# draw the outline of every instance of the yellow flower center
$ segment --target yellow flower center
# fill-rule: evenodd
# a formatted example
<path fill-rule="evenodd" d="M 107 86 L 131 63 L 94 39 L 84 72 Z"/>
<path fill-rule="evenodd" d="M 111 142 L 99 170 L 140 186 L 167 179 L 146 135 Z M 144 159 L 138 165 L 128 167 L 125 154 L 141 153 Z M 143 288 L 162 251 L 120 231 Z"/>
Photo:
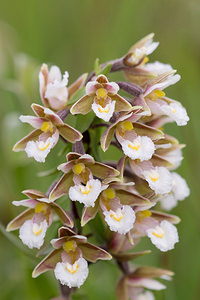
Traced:
<path fill-rule="evenodd" d="M 73 166 L 73 170 L 76 175 L 80 175 L 83 170 L 85 169 L 85 165 L 83 163 L 79 163 Z"/>
<path fill-rule="evenodd" d="M 123 122 L 119 125 L 120 131 L 120 135 L 123 136 L 125 135 L 123 134 L 127 131 L 131 131 L 133 128 L 133 124 L 129 121 L 128 120 Z"/>
<path fill-rule="evenodd" d="M 49 132 L 49 130 L 52 134 L 53 130 L 53 126 L 51 122 L 50 122 L 44 121 L 46 122 L 43 122 L 41 127 L 41 131 L 45 132 Z"/>
<path fill-rule="evenodd" d="M 79 266 L 77 262 L 76 262 L 72 265 L 68 263 L 67 263 L 65 267 L 67 271 L 68 271 L 72 274 L 76 273 L 78 269 Z"/>
<path fill-rule="evenodd" d="M 44 227 L 42 224 L 38 225 L 37 223 L 34 223 L 32 228 L 32 232 L 36 235 L 39 235 L 42 231 Z"/>
<path fill-rule="evenodd" d="M 64 249 L 66 252 L 70 252 L 71 250 L 73 253 L 76 249 L 76 243 L 73 241 L 67 241 L 64 245 Z"/>
<path fill-rule="evenodd" d="M 46 212 L 47 208 L 47 206 L 43 203 L 38 203 L 35 207 L 35 213 L 37 213 Z"/>
<path fill-rule="evenodd" d="M 49 142 L 45 142 L 41 141 L 40 143 L 39 141 L 38 148 L 40 151 L 45 151 L 50 145 L 50 143 Z"/>
<path fill-rule="evenodd" d="M 137 217 L 139 220 L 139 222 L 145 218 L 150 217 L 152 215 L 151 211 L 147 210 L 143 210 L 145 211 L 141 211 L 137 212 Z"/>
<path fill-rule="evenodd" d="M 156 100 L 165 96 L 165 92 L 162 91 L 157 89 L 157 90 L 152 91 L 148 96 L 153 100 Z"/>
<path fill-rule="evenodd" d="M 107 197 L 105 198 L 112 199 L 115 197 L 115 191 L 111 188 L 109 188 L 104 191 L 104 195 Z"/>
<path fill-rule="evenodd" d="M 104 98 L 104 100 L 107 96 L 107 90 L 103 88 L 99 88 L 96 92 L 96 95 L 98 99 Z"/>

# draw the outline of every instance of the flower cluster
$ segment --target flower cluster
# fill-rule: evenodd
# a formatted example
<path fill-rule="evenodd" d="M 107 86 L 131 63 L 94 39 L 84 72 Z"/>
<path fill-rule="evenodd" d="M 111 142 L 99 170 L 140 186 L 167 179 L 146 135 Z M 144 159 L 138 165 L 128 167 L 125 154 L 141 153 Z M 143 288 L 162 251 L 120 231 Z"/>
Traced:
<path fill-rule="evenodd" d="M 158 290 L 166 287 L 153 278 L 169 279 L 173 272 L 151 267 L 131 268 L 127 262 L 151 251 L 135 252 L 131 251 L 139 242 L 141 238 L 149 238 L 152 244 L 162 252 L 171 250 L 179 240 L 176 224 L 180 221 L 178 217 L 165 212 L 170 210 L 187 197 L 190 192 L 186 182 L 175 170 L 181 163 L 183 145 L 175 138 L 164 132 L 163 127 L 166 123 L 175 122 L 179 126 L 186 125 L 189 119 L 185 108 L 178 101 L 167 97 L 164 91 L 167 87 L 179 81 L 180 77 L 170 65 L 158 62 L 148 63 L 148 57 L 157 47 L 159 43 L 153 41 L 152 33 L 134 45 L 124 57 L 97 67 L 90 75 L 84 74 L 67 88 L 69 74 L 66 70 L 62 78 L 60 69 L 56 66 L 52 66 L 49 72 L 47 65 L 43 64 L 39 75 L 40 93 L 43 105 L 32 104 L 32 108 L 36 116 L 21 116 L 19 120 L 30 124 L 35 130 L 17 142 L 13 149 L 15 151 L 25 151 L 28 157 L 33 157 L 36 161 L 44 163 L 50 151 L 57 143 L 60 137 L 68 146 L 70 152 L 66 153 L 66 161 L 57 167 L 60 177 L 55 180 L 46 194 L 36 190 L 23 190 L 28 199 L 12 202 L 17 206 L 24 206 L 28 208 L 8 224 L 7 231 L 19 229 L 19 236 L 23 243 L 32 249 L 48 246 L 45 236 L 48 229 L 57 219 L 61 223 L 57 239 L 54 235 L 51 241 L 54 250 L 38 264 L 33 272 L 33 278 L 52 268 L 56 277 L 62 285 L 67 285 L 69 289 L 82 286 L 88 276 L 88 262 L 93 263 L 99 260 L 108 260 L 114 258 L 123 272 L 116 289 L 117 296 L 119 300 L 138 299 L 154 299 L 153 293 L 145 289 Z M 101 234 L 104 242 L 100 247 L 88 242 L 88 238 L 95 235 L 95 226 L 88 226 L 99 215 L 98 221 L 105 230 Z M 108 74 L 122 70 L 127 81 L 121 82 L 108 81 Z M 105 152 L 111 147 L 112 158 L 102 162 L 99 147 Z M 58 202 L 62 196 L 72 205 L 68 213 Z M 85 115 L 83 130 L 79 133 L 83 120 L 79 115 Z M 90 229 L 88 237 L 84 234 L 85 228 Z M 130 96 L 123 97 L 123 91 Z M 72 120 L 75 128 L 69 125 Z M 118 148 L 117 155 L 113 147 Z"/>

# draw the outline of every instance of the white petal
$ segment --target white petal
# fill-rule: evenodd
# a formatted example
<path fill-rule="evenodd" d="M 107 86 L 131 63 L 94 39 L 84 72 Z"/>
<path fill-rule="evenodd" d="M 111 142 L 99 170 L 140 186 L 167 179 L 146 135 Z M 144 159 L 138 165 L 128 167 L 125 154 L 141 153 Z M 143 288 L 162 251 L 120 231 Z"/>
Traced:
<path fill-rule="evenodd" d="M 80 203 L 84 203 L 85 206 L 88 207 L 92 206 L 93 207 L 95 206 L 95 202 L 97 199 L 102 190 L 101 182 L 97 179 L 92 179 L 88 181 L 86 186 L 82 185 L 83 184 L 72 186 L 74 187 L 70 187 L 69 192 L 69 196 L 72 201 L 79 201 Z"/>
<path fill-rule="evenodd" d="M 137 296 L 136 300 L 155 300 L 155 298 L 153 294 L 154 293 L 152 293 L 148 291 L 145 291 L 147 292 L 137 295 Z"/>
<path fill-rule="evenodd" d="M 166 168 L 162 167 L 156 167 L 152 170 L 142 172 L 151 189 L 155 191 L 156 194 L 163 194 L 168 193 L 171 191 L 172 187 L 172 178 L 171 174 Z"/>
<path fill-rule="evenodd" d="M 136 159 L 140 159 L 141 161 L 148 160 L 151 158 L 155 150 L 155 148 L 154 144 L 150 138 L 145 136 L 139 136 L 131 142 L 127 140 L 125 140 L 122 142 L 121 143 L 124 154 L 134 160 Z"/>
<path fill-rule="evenodd" d="M 170 169 L 175 169 L 179 167 L 181 163 L 182 159 L 183 161 L 182 150 L 180 149 L 176 149 L 172 151 L 171 151 L 164 156 L 164 158 L 170 162 L 172 165 L 173 163 L 173 167 Z"/>
<path fill-rule="evenodd" d="M 161 106 L 161 110 L 168 116 L 177 123 L 178 126 L 182 126 L 186 125 L 189 120 L 186 109 L 180 104 L 175 102 L 173 103 L 168 104 L 170 105 L 163 105 Z"/>
<path fill-rule="evenodd" d="M 61 81 L 62 77 L 61 72 L 59 68 L 60 67 L 58 67 L 54 65 L 50 68 L 50 70 L 48 74 L 48 83 L 51 83 L 55 81 L 55 80 L 60 81 Z"/>
<path fill-rule="evenodd" d="M 176 227 L 168 221 L 165 220 L 161 222 L 160 225 L 155 228 L 151 228 L 147 230 L 147 234 L 148 236 L 151 240 L 154 245 L 159 249 L 164 252 L 170 250 L 174 248 L 175 243 L 176 243 L 179 241 L 178 234 Z"/>
<path fill-rule="evenodd" d="M 137 286 L 141 286 L 149 289 L 156 290 L 161 290 L 166 288 L 167 287 L 158 281 L 150 278 L 143 278 L 139 279 L 136 283 L 139 285 Z"/>
<path fill-rule="evenodd" d="M 44 241 L 45 234 L 48 227 L 46 220 L 43 221 L 39 224 L 35 223 L 34 224 L 32 220 L 27 220 L 21 227 L 19 233 L 19 237 L 25 245 L 27 245 L 30 249 L 34 248 L 38 248 L 38 249 L 43 245 Z"/>
<path fill-rule="evenodd" d="M 56 279 L 60 281 L 62 283 L 60 284 L 66 285 L 70 288 L 74 287 L 78 287 L 79 288 L 85 281 L 88 276 L 88 265 L 87 261 L 83 258 L 80 258 L 75 262 L 74 267 L 76 271 L 77 272 L 71 273 L 68 269 L 70 268 L 69 267 L 68 263 L 61 262 L 57 263 L 57 264 L 54 271 Z"/>
<path fill-rule="evenodd" d="M 172 209 L 177 206 L 177 200 L 174 196 L 173 193 L 170 192 L 169 194 L 163 195 L 163 198 L 162 196 L 160 201 L 162 209 L 167 210 L 165 211 L 170 211 Z"/>
<path fill-rule="evenodd" d="M 25 151 L 26 152 L 28 157 L 33 157 L 36 161 L 41 162 L 45 162 L 45 160 L 51 149 L 53 148 L 54 144 L 54 139 L 50 137 L 45 141 L 29 141 L 26 146 Z"/>
<path fill-rule="evenodd" d="M 102 105 L 96 104 L 95 101 L 92 105 L 92 109 L 96 115 L 98 117 L 102 119 L 106 122 L 108 122 L 112 116 L 115 110 L 115 105 L 116 101 L 112 101 L 109 103 L 104 107 L 100 106 Z"/>
<path fill-rule="evenodd" d="M 190 190 L 185 179 L 181 177 L 178 173 L 174 172 L 172 174 L 172 190 L 176 199 L 179 200 L 183 200 L 190 195 Z"/>
<path fill-rule="evenodd" d="M 123 205 L 121 209 L 120 208 L 115 212 L 111 210 L 102 212 L 104 213 L 106 223 L 108 224 L 111 231 L 113 231 L 117 232 L 121 234 L 125 234 L 130 231 L 133 227 L 135 220 L 135 215 L 134 211 L 131 207 L 127 205 Z"/>
<path fill-rule="evenodd" d="M 173 70 L 173 68 L 168 64 L 164 64 L 158 61 L 153 62 L 155 63 L 149 63 L 143 66 L 143 70 L 144 68 L 145 70 L 156 74 L 157 75 L 159 75 Z"/>

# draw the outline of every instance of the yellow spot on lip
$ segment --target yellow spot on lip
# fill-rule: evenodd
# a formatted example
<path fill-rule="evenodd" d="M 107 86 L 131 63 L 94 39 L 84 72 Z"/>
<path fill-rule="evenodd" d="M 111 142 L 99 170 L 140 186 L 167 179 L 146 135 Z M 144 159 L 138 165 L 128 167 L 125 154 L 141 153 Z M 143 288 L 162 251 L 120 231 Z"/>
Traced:
<path fill-rule="evenodd" d="M 77 163 L 79 164 L 74 165 L 73 170 L 76 175 L 80 175 L 83 170 L 85 169 L 85 165 L 81 163 Z"/>
<path fill-rule="evenodd" d="M 80 190 L 82 194 L 86 194 L 86 195 L 90 193 L 91 189 L 92 188 L 90 184 L 88 186 L 80 187 Z"/>
<path fill-rule="evenodd" d="M 157 237 L 159 238 L 163 238 L 164 234 L 164 230 L 163 232 L 159 234 L 153 231 L 152 234 Z"/>
<path fill-rule="evenodd" d="M 43 141 L 41 145 L 41 141 L 38 146 L 38 148 L 40 151 L 44 151 L 45 150 L 49 147 L 50 143 L 49 142 L 47 143 L 43 143 Z"/>
<path fill-rule="evenodd" d="M 40 224 L 39 226 L 36 222 L 35 224 L 34 222 L 32 230 L 35 235 L 39 235 L 42 231 L 44 227 L 44 226 Z"/>
<path fill-rule="evenodd" d="M 67 271 L 68 271 L 72 274 L 76 273 L 79 266 L 76 262 L 74 265 L 67 264 L 65 267 Z"/>
<path fill-rule="evenodd" d="M 173 108 L 171 109 L 172 113 L 175 113 L 177 111 Z"/>
<path fill-rule="evenodd" d="M 154 182 L 158 181 L 159 177 L 160 177 L 158 173 L 156 171 L 155 174 L 151 174 L 153 175 L 149 174 L 149 178 Z"/>
<path fill-rule="evenodd" d="M 103 108 L 99 106 L 98 109 L 100 113 L 109 113 L 110 109 L 107 107 L 108 108 Z"/>
<path fill-rule="evenodd" d="M 132 149 L 137 151 L 140 147 L 140 144 L 139 144 L 136 146 L 134 146 L 130 144 L 128 144 L 128 147 Z"/>
<path fill-rule="evenodd" d="M 121 209 L 119 213 L 118 211 L 116 212 L 112 212 L 110 215 L 110 217 L 119 222 L 123 217 L 123 216 L 121 212 Z"/>
<path fill-rule="evenodd" d="M 149 96 L 152 100 L 156 100 L 165 96 L 165 92 L 164 92 L 160 90 L 156 90 L 152 91 L 149 95 Z"/>
<path fill-rule="evenodd" d="M 107 90 L 103 88 L 99 88 L 96 92 L 97 97 L 98 99 L 102 98 L 106 98 L 107 96 Z"/>

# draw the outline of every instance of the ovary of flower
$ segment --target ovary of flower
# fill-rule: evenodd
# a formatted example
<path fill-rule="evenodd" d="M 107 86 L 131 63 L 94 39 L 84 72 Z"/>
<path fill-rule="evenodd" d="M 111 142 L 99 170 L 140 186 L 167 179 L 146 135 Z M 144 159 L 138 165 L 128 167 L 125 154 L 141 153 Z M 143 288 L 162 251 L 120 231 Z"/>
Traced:
<path fill-rule="evenodd" d="M 78 287 L 79 288 L 85 281 L 88 276 L 88 266 L 87 261 L 83 258 L 82 257 L 75 261 L 73 265 L 67 262 L 61 262 L 57 263 L 57 264 L 54 271 L 56 279 L 60 281 L 62 285 L 66 285 L 70 288 L 74 287 Z"/>
<path fill-rule="evenodd" d="M 26 146 L 25 151 L 26 152 L 28 157 L 33 157 L 36 161 L 41 162 L 45 162 L 45 159 L 48 154 L 53 146 L 53 139 L 51 138 L 49 138 L 45 141 L 29 141 Z"/>
<path fill-rule="evenodd" d="M 112 116 L 115 110 L 115 105 L 116 101 L 109 100 L 109 101 L 104 107 L 103 103 L 102 105 L 95 101 L 94 101 L 92 105 L 92 109 L 96 115 L 98 117 L 102 119 L 106 122 L 108 122 Z M 100 103 L 102 102 L 101 100 Z"/>
<path fill-rule="evenodd" d="M 34 248 L 38 248 L 38 249 L 43 245 L 44 241 L 44 239 L 48 225 L 46 220 L 42 221 L 40 224 L 36 223 L 32 223 L 34 222 L 31 220 L 27 220 L 21 227 L 19 232 L 19 236 L 23 243 L 29 247 L 30 249 Z"/>
<path fill-rule="evenodd" d="M 121 234 L 125 234 L 130 231 L 133 227 L 135 220 L 135 214 L 133 210 L 130 206 L 127 205 L 123 205 L 122 208 L 119 208 L 115 211 L 111 210 L 107 211 L 103 211 L 104 217 L 105 215 L 105 220 L 109 227 L 111 231 L 113 231 L 117 232 Z"/>
<path fill-rule="evenodd" d="M 169 222 L 165 220 L 161 222 L 160 225 L 155 227 L 156 228 L 151 228 L 147 230 L 147 234 L 153 244 L 159 249 L 164 252 L 170 250 L 174 248 L 175 243 L 177 243 L 179 239 L 177 230 L 175 226 Z"/>
<path fill-rule="evenodd" d="M 145 178 L 149 185 L 151 189 L 155 191 L 156 194 L 163 194 L 168 193 L 171 191 L 172 185 L 172 178 L 171 174 L 166 168 L 162 167 L 156 167 L 153 169 L 148 171 L 144 171 L 143 173 Z"/>
<path fill-rule="evenodd" d="M 151 158 L 155 150 L 155 148 L 154 144 L 150 138 L 145 136 L 138 136 L 138 137 L 131 142 L 132 141 L 126 140 L 122 141 L 121 143 L 124 154 L 134 160 L 136 159 L 140 159 L 141 161 L 148 160 Z"/>
<path fill-rule="evenodd" d="M 90 179 L 85 186 L 81 184 L 80 185 L 76 185 L 72 187 L 70 187 L 69 192 L 69 196 L 72 201 L 79 201 L 79 202 L 84 204 L 86 207 L 90 207 L 90 206 L 94 207 L 95 206 L 95 202 L 97 199 L 102 190 L 101 182 L 97 179 Z"/>
<path fill-rule="evenodd" d="M 174 103 L 166 104 L 162 105 L 161 108 L 162 112 L 168 116 L 177 123 L 178 126 L 182 126 L 186 125 L 189 120 L 186 109 L 180 104 L 175 102 Z"/>
<path fill-rule="evenodd" d="M 46 133 L 48 132 L 53 133 L 53 124 L 50 122 L 46 121 L 42 123 L 41 130 L 42 131 Z"/>

